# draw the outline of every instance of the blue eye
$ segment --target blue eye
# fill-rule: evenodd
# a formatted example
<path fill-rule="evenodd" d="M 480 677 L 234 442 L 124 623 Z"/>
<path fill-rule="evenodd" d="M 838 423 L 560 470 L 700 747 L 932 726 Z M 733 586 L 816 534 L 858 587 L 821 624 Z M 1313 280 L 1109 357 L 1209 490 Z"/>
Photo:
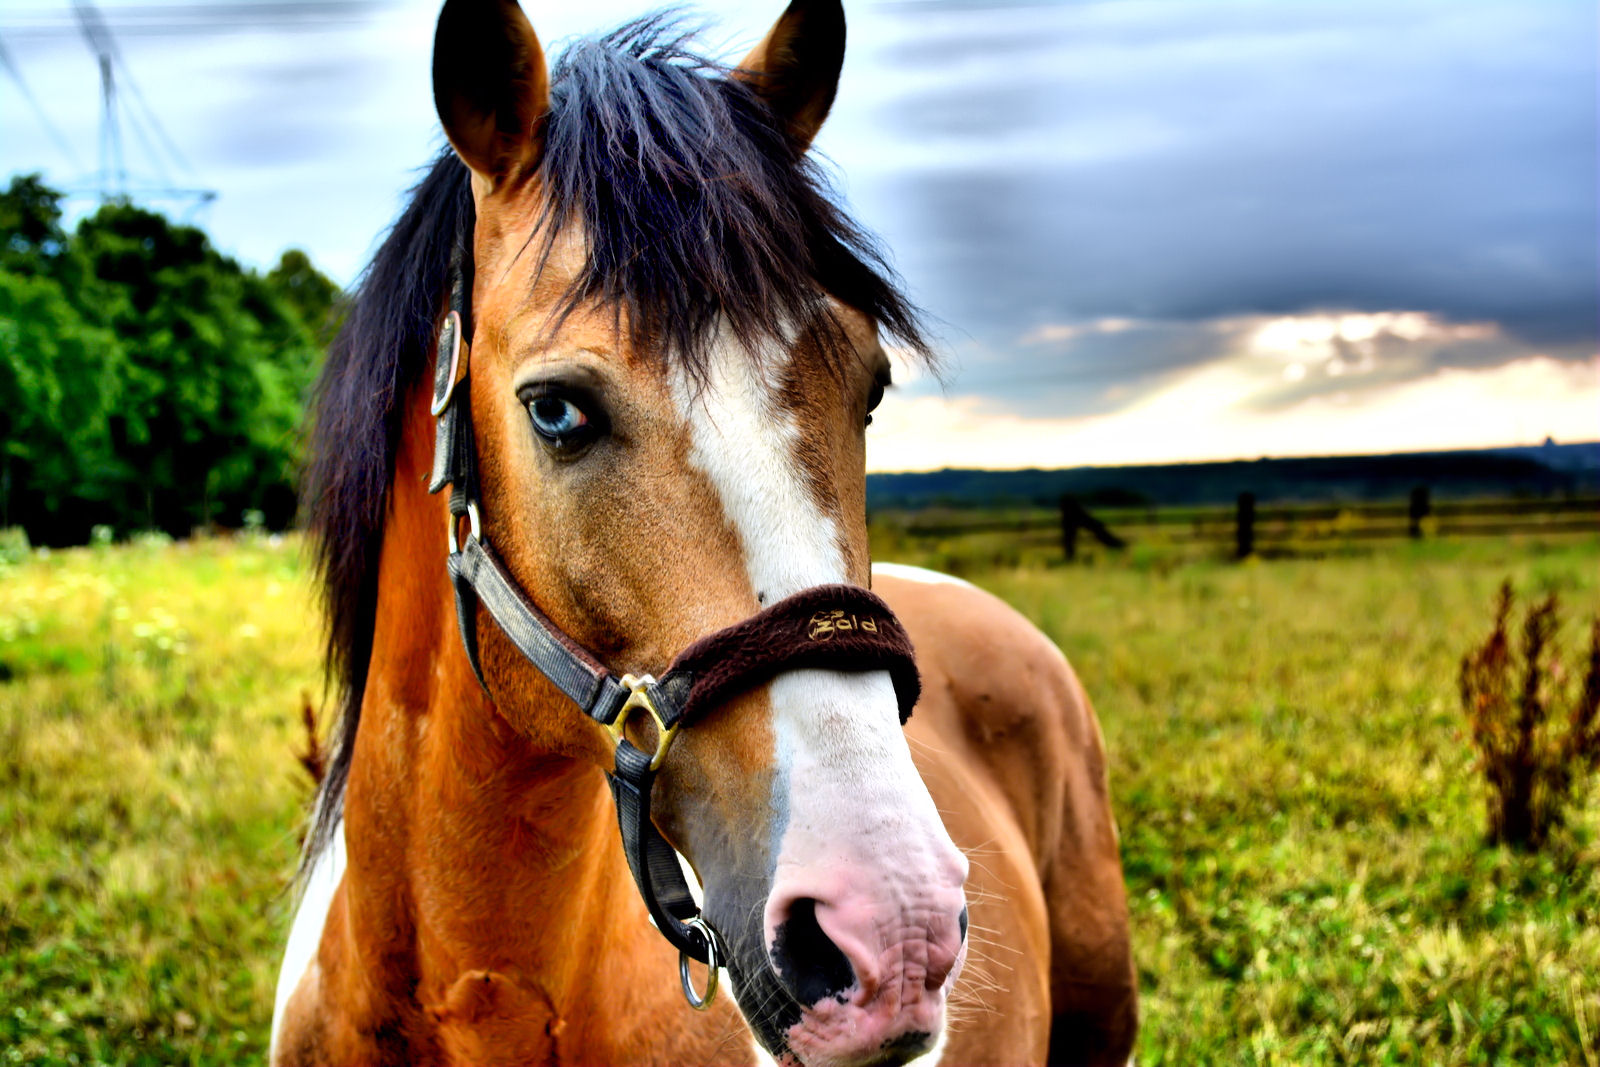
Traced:
<path fill-rule="evenodd" d="M 573 439 L 580 437 L 590 426 L 590 419 L 582 409 L 570 399 L 554 395 L 548 395 L 535 398 L 529 403 L 528 407 L 535 430 L 550 443 L 560 446 L 578 443 Z"/>

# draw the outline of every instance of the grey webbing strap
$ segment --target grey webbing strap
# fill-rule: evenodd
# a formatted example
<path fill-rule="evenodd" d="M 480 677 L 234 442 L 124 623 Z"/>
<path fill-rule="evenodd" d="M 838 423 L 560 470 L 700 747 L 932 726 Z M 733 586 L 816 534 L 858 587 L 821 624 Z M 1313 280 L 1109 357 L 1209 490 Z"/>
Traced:
<path fill-rule="evenodd" d="M 430 493 L 437 493 L 447 484 L 454 484 L 457 494 L 471 493 L 476 489 L 475 454 L 471 440 L 469 405 L 453 404 L 457 389 L 469 390 L 465 381 L 471 341 L 470 273 L 472 265 L 469 247 L 470 225 L 464 216 L 459 225 L 451 257 L 451 288 L 448 310 L 440 329 L 435 350 L 435 371 L 430 411 L 437 421 L 433 466 L 429 486 Z M 466 513 L 465 498 L 459 512 L 452 500 L 452 513 L 459 515 Z"/>
<path fill-rule="evenodd" d="M 475 456 L 471 440 L 472 432 L 469 419 L 463 416 L 463 405 L 456 405 L 452 396 L 436 419 L 435 449 L 429 487 L 430 493 L 437 493 L 447 485 L 456 485 L 458 493 L 465 494 L 464 484 L 475 480 L 472 469 L 475 465 Z M 470 390 L 468 379 L 464 376 L 455 387 L 464 393 Z M 465 501 L 459 514 L 465 514 Z"/>
<path fill-rule="evenodd" d="M 580 650 L 569 646 L 558 638 L 559 630 L 523 593 L 491 550 L 479 537 L 469 537 L 458 552 L 447 557 L 447 564 L 459 596 L 465 591 L 479 600 L 523 656 L 587 714 L 605 726 L 611 723 L 630 693 L 608 670 Z M 475 671 L 483 678 L 476 657 L 476 635 L 467 644 Z M 468 615 L 464 612 L 461 619 L 465 641 Z"/>

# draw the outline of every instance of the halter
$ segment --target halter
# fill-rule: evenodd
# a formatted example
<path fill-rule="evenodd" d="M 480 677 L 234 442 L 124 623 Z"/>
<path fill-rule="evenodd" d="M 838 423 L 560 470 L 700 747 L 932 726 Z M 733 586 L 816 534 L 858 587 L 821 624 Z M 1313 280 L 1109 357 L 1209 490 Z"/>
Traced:
<path fill-rule="evenodd" d="M 608 775 L 627 861 L 653 924 L 680 953 L 680 980 L 690 1005 L 703 1011 L 715 996 L 719 968 L 728 958 L 719 936 L 699 912 L 673 849 L 652 823 L 650 807 L 652 783 L 677 734 L 731 698 L 791 670 L 889 671 L 904 724 L 921 693 L 910 639 L 887 605 L 865 588 L 841 584 L 819 585 L 799 592 L 734 625 L 700 638 L 676 656 L 662 677 L 616 675 L 540 611 L 490 547 L 483 533 L 469 387 L 471 226 L 465 222 L 452 253 L 450 303 L 438 335 L 432 405 L 436 434 L 430 493 L 451 485 L 447 566 L 453 585 L 461 639 L 474 673 L 488 693 L 479 658 L 476 622 L 480 603 L 522 655 L 591 718 L 605 727 L 614 743 L 614 768 Z M 642 714 L 654 724 L 655 752 L 641 751 L 627 735 L 627 726 Z M 705 995 L 696 994 L 688 975 L 691 958 L 711 968 Z"/>

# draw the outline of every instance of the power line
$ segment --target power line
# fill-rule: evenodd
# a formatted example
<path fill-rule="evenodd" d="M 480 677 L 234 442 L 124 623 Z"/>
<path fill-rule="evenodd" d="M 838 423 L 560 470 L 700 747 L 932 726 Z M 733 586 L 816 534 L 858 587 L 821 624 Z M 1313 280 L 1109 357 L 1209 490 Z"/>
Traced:
<path fill-rule="evenodd" d="M 148 103 L 117 45 L 116 40 L 99 9 L 89 0 L 74 0 L 74 8 L 87 27 L 88 20 L 92 18 L 95 28 L 94 32 L 96 40 L 103 40 L 105 47 L 122 73 L 124 82 L 132 92 L 134 99 L 143 110 L 148 121 L 171 158 L 185 171 L 193 175 L 194 169 L 169 135 Z M 153 160 L 161 170 L 161 163 L 152 155 Z"/>
<path fill-rule="evenodd" d="M 5 43 L 4 39 L 0 39 L 0 66 L 4 67 L 16 83 L 23 97 L 27 100 L 44 128 L 56 145 L 76 169 L 81 170 L 82 165 L 67 139 L 46 112 L 26 81 L 20 67 L 15 61 Z"/>
<path fill-rule="evenodd" d="M 72 8 L 81 34 L 96 58 L 99 67 L 102 96 L 101 165 L 99 180 L 101 198 L 105 200 L 129 194 L 128 176 L 123 157 L 119 115 L 125 110 L 129 126 L 139 140 L 164 186 L 142 189 L 143 195 L 163 198 L 192 199 L 203 205 L 216 197 L 213 191 L 201 189 L 181 189 L 174 187 L 162 153 L 193 176 L 195 170 L 179 149 L 144 96 L 120 51 L 115 36 L 92 0 L 72 0 Z M 117 94 L 118 74 L 131 93 L 137 108 L 127 105 L 128 96 Z"/>
<path fill-rule="evenodd" d="M 126 113 L 128 120 L 128 127 L 133 131 L 153 165 L 158 177 L 167 184 L 172 184 L 172 179 L 151 136 L 145 125 L 132 110 L 128 109 Z M 184 167 L 192 174 L 192 168 Z"/>
<path fill-rule="evenodd" d="M 102 115 L 100 134 L 100 167 L 99 176 L 103 199 L 110 199 L 114 188 L 121 196 L 126 194 L 127 180 L 119 127 L 113 58 L 113 42 L 98 13 L 91 5 L 75 0 L 73 7 L 83 36 L 97 60 L 100 76 Z"/>
<path fill-rule="evenodd" d="M 120 36 L 176 36 L 211 35 L 244 32 L 332 32 L 359 24 L 385 5 L 374 0 L 327 0 L 307 3 L 290 0 L 263 0 L 259 2 L 182 4 L 155 4 L 115 9 L 108 24 Z M 46 11 L 33 15 L 12 15 L 0 29 L 14 40 L 74 36 L 80 31 L 76 18 Z"/>

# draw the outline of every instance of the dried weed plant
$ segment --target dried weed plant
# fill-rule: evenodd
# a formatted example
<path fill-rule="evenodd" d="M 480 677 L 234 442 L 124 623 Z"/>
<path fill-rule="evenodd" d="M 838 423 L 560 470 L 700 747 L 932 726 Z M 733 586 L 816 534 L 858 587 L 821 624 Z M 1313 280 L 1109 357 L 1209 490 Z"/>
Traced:
<path fill-rule="evenodd" d="M 1485 642 L 1462 659 L 1459 681 L 1461 697 L 1488 790 L 1487 801 L 1490 842 L 1536 851 L 1562 823 L 1589 775 L 1600 765 L 1600 616 L 1592 623 L 1587 669 L 1580 687 L 1569 697 L 1571 673 L 1563 665 L 1556 642 L 1559 629 L 1559 601 L 1554 592 L 1528 610 L 1522 629 L 1520 656 L 1509 633 L 1515 597 L 1509 579 L 1500 586 L 1493 629 Z M 1564 724 L 1559 721 L 1558 705 L 1571 700 Z"/>
<path fill-rule="evenodd" d="M 306 740 L 306 750 L 295 753 L 297 760 L 311 780 L 314 788 L 320 788 L 327 773 L 327 753 L 325 744 L 320 739 L 318 716 L 308 693 L 302 692 L 301 720 Z"/>

